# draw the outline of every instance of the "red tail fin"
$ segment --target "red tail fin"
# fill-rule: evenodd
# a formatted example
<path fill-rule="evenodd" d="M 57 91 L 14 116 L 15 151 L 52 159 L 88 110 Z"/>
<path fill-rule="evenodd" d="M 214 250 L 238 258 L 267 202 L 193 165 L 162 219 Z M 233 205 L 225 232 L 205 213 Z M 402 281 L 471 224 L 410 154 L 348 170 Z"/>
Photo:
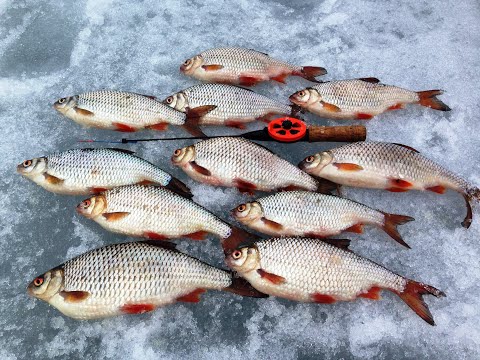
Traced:
<path fill-rule="evenodd" d="M 427 91 L 423 91 L 417 92 L 417 93 L 419 97 L 420 98 L 419 103 L 423 106 L 442 111 L 449 111 L 452 109 L 444 103 L 435 96 L 440 95 L 445 91 L 441 90 L 429 90 Z"/>
<path fill-rule="evenodd" d="M 233 274 L 232 277 L 232 284 L 223 290 L 234 293 L 243 296 L 259 298 L 265 298 L 269 296 L 255 289 L 248 281 Z"/>
<path fill-rule="evenodd" d="M 475 187 L 471 187 L 473 188 L 468 189 L 463 195 L 465 199 L 467 208 L 467 214 L 465 218 L 462 223 L 462 226 L 468 229 L 470 227 L 472 220 L 473 214 L 472 209 L 472 205 L 474 201 L 478 203 L 479 201 L 480 203 L 480 189 Z"/>
<path fill-rule="evenodd" d="M 316 78 L 316 77 L 321 76 L 327 74 L 326 68 L 321 67 L 305 66 L 301 68 L 301 72 L 294 74 L 300 76 L 310 81 L 315 82 L 319 82 Z"/>
<path fill-rule="evenodd" d="M 192 199 L 193 195 L 190 190 L 183 182 L 178 179 L 174 177 L 172 177 L 170 181 L 165 187 L 166 188 L 186 198 Z"/>
<path fill-rule="evenodd" d="M 238 248 L 240 244 L 247 244 L 250 242 L 258 241 L 259 237 L 244 230 L 235 226 L 231 226 L 231 232 L 230 236 L 226 238 L 221 241 L 222 245 L 225 255 L 229 254 L 234 250 Z"/>
<path fill-rule="evenodd" d="M 432 315 L 427 305 L 423 300 L 423 295 L 428 294 L 433 295 L 437 297 L 446 297 L 445 293 L 431 286 L 411 280 L 407 280 L 407 284 L 403 292 L 396 292 L 403 301 L 413 310 L 425 321 L 431 325 L 435 325 Z"/>
<path fill-rule="evenodd" d="M 408 216 L 393 214 L 384 213 L 384 221 L 383 230 L 391 237 L 399 243 L 405 247 L 410 248 L 410 247 L 402 238 L 398 231 L 397 226 L 401 225 L 414 220 L 414 218 Z"/>

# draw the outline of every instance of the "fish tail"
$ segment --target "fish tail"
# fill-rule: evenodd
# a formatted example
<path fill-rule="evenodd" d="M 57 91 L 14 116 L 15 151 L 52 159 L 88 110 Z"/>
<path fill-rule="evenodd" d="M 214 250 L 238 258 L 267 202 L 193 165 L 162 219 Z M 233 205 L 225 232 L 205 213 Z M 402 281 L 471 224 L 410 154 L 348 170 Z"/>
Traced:
<path fill-rule="evenodd" d="M 462 226 L 468 229 L 470 226 L 472 222 L 473 214 L 472 207 L 475 203 L 479 203 L 480 201 L 480 189 L 476 187 L 469 187 L 463 194 L 466 203 L 467 209 L 467 214 L 465 218 L 462 223 Z"/>
<path fill-rule="evenodd" d="M 384 213 L 384 223 L 382 227 L 385 232 L 391 237 L 399 243 L 404 246 L 410 249 L 410 247 L 403 239 L 398 231 L 397 226 L 401 225 L 414 220 L 414 218 L 409 216 L 394 214 Z"/>
<path fill-rule="evenodd" d="M 291 108 L 290 116 L 292 117 L 296 117 L 300 114 L 303 113 L 301 114 L 305 113 L 305 110 L 298 105 L 294 104 L 288 106 Z"/>
<path fill-rule="evenodd" d="M 294 75 L 300 76 L 310 81 L 319 83 L 321 81 L 316 80 L 316 77 L 321 76 L 327 74 L 327 70 L 326 69 L 322 67 L 305 66 L 301 68 L 299 72 L 294 73 Z"/>
<path fill-rule="evenodd" d="M 332 194 L 334 190 L 335 191 L 340 195 L 341 191 L 340 192 L 341 186 L 342 185 L 333 182 L 329 180 L 314 176 L 312 176 L 316 181 L 317 179 L 317 187 L 315 191 L 316 192 L 323 194 Z"/>
<path fill-rule="evenodd" d="M 403 291 L 401 292 L 394 291 L 411 309 L 425 321 L 431 325 L 435 325 L 433 317 L 427 305 L 423 299 L 423 295 L 433 295 L 436 297 L 444 297 L 447 295 L 445 293 L 429 285 L 407 279 L 407 283 Z"/>
<path fill-rule="evenodd" d="M 419 97 L 419 104 L 423 106 L 442 111 L 449 111 L 452 109 L 436 97 L 437 95 L 441 95 L 445 92 L 442 90 L 429 90 L 427 91 L 421 91 L 417 92 L 417 93 Z"/>
<path fill-rule="evenodd" d="M 231 229 L 231 233 L 228 237 L 221 240 L 222 247 L 225 255 L 229 255 L 232 251 L 236 249 L 242 244 L 247 244 L 256 241 L 260 238 L 258 236 L 248 232 L 238 227 L 229 225 Z"/>
<path fill-rule="evenodd" d="M 172 176 L 170 182 L 164 187 L 186 198 L 191 199 L 193 196 L 190 189 L 187 186 L 187 185 L 178 179 Z"/>
<path fill-rule="evenodd" d="M 261 298 L 265 298 L 269 296 L 255 289 L 248 281 L 243 278 L 239 277 L 234 273 L 232 273 L 232 283 L 227 287 L 222 290 L 248 297 Z"/>

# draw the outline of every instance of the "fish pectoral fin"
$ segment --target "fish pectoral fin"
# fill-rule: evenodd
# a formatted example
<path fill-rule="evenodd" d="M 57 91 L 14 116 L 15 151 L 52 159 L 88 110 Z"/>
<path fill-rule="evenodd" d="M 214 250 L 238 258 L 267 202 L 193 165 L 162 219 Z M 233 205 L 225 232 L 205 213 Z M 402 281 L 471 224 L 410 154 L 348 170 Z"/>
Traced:
<path fill-rule="evenodd" d="M 108 190 L 107 188 L 97 187 L 91 187 L 90 189 L 89 187 L 89 192 L 93 194 L 96 194 L 101 193 Z"/>
<path fill-rule="evenodd" d="M 391 179 L 389 180 L 389 184 L 393 187 L 406 189 L 407 190 L 413 186 L 414 185 L 410 182 L 402 179 L 395 178 L 397 179 Z"/>
<path fill-rule="evenodd" d="M 333 166 L 337 167 L 339 170 L 344 171 L 360 171 L 364 169 L 363 167 L 357 164 L 351 163 L 333 163 Z"/>
<path fill-rule="evenodd" d="M 124 305 L 120 307 L 120 311 L 126 314 L 140 314 L 148 312 L 155 310 L 155 305 L 151 304 L 124 304 Z"/>
<path fill-rule="evenodd" d="M 262 278 L 276 285 L 280 285 L 286 282 L 286 280 L 284 277 L 274 274 L 268 272 L 262 269 L 258 269 L 257 272 L 261 277 Z"/>
<path fill-rule="evenodd" d="M 261 79 L 259 79 L 253 76 L 249 76 L 243 75 L 239 77 L 239 84 L 243 86 L 253 86 L 261 82 Z"/>
<path fill-rule="evenodd" d="M 327 110 L 327 111 L 334 112 L 341 112 L 341 109 L 337 106 L 333 104 L 322 101 L 319 102 L 322 104 L 323 108 Z"/>
<path fill-rule="evenodd" d="M 235 178 L 233 181 L 234 186 L 242 193 L 246 193 L 252 195 L 254 194 L 254 192 L 257 188 L 257 186 L 256 185 L 252 183 L 241 179 Z"/>
<path fill-rule="evenodd" d="M 48 174 L 49 173 L 44 173 L 44 177 L 47 183 L 55 185 L 63 184 L 64 180 L 52 175 Z"/>
<path fill-rule="evenodd" d="M 159 241 L 170 240 L 165 235 L 154 232 L 147 231 L 143 233 L 143 237 L 148 238 L 146 239 Z"/>
<path fill-rule="evenodd" d="M 94 113 L 88 110 L 77 107 L 74 108 L 74 109 L 76 113 L 84 116 L 94 116 Z"/>
<path fill-rule="evenodd" d="M 262 217 L 261 220 L 262 221 L 264 225 L 273 230 L 278 231 L 284 230 L 283 229 L 283 225 L 274 221 L 268 219 L 264 217 Z"/>
<path fill-rule="evenodd" d="M 332 304 L 336 302 L 336 300 L 333 296 L 319 293 L 315 293 L 311 295 L 313 302 L 317 303 L 326 304 Z"/>
<path fill-rule="evenodd" d="M 398 146 L 403 147 L 412 151 L 416 153 L 419 153 L 419 151 L 415 149 L 414 148 L 403 144 L 397 143 L 393 143 L 393 144 Z"/>
<path fill-rule="evenodd" d="M 182 302 L 196 303 L 200 302 L 200 295 L 205 292 L 207 291 L 204 289 L 199 288 L 190 293 L 189 293 L 178 298 L 175 300 Z"/>
<path fill-rule="evenodd" d="M 124 132 L 134 132 L 137 130 L 133 127 L 122 123 L 117 122 L 113 122 L 112 124 L 115 128 L 117 131 Z"/>
<path fill-rule="evenodd" d="M 120 220 L 124 218 L 130 214 L 129 212 L 114 212 L 110 213 L 105 213 L 101 215 L 108 221 L 111 222 Z"/>
<path fill-rule="evenodd" d="M 205 105 L 193 108 L 188 108 L 187 113 L 187 119 L 197 119 L 197 125 L 199 120 L 200 119 L 206 115 L 217 108 L 217 105 Z"/>
<path fill-rule="evenodd" d="M 146 128 L 151 130 L 164 131 L 168 128 L 168 123 L 164 122 L 161 122 L 159 123 L 147 126 Z"/>
<path fill-rule="evenodd" d="M 356 115 L 356 119 L 361 120 L 369 120 L 373 118 L 373 115 L 366 113 L 357 113 Z"/>
<path fill-rule="evenodd" d="M 349 248 L 349 246 L 351 242 L 351 240 L 347 239 L 337 239 L 327 238 L 323 238 L 319 241 L 322 241 L 331 245 L 339 248 L 344 250 L 351 251 Z"/>
<path fill-rule="evenodd" d="M 220 70 L 224 68 L 224 66 L 219 64 L 211 64 L 209 65 L 202 65 L 202 68 L 206 71 L 215 71 Z"/>
<path fill-rule="evenodd" d="M 197 172 L 205 176 L 211 176 L 211 172 L 207 169 L 199 165 L 194 161 L 191 161 L 190 164 L 192 168 L 193 169 Z"/>
<path fill-rule="evenodd" d="M 377 78 L 373 77 L 367 77 L 363 78 L 359 78 L 358 80 L 364 81 L 365 82 L 374 83 L 378 83 L 381 81 Z"/>
<path fill-rule="evenodd" d="M 75 303 L 80 302 L 86 299 L 90 296 L 90 293 L 86 291 L 69 291 L 63 290 L 59 292 L 60 296 L 64 298 L 65 302 L 71 303 Z"/>
<path fill-rule="evenodd" d="M 246 127 L 244 122 L 233 120 L 226 120 L 225 122 L 225 126 L 240 129 L 245 129 Z"/>

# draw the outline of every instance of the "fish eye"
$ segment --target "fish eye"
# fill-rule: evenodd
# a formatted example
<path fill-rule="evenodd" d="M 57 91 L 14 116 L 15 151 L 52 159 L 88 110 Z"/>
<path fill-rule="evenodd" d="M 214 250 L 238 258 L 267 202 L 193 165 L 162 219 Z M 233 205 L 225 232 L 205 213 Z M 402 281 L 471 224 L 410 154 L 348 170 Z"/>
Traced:
<path fill-rule="evenodd" d="M 237 211 L 242 212 L 246 210 L 246 204 L 242 204 L 237 207 Z"/>
<path fill-rule="evenodd" d="M 174 151 L 174 155 L 177 156 L 181 155 L 182 151 L 182 149 L 177 149 Z"/>
<path fill-rule="evenodd" d="M 39 277 L 35 278 L 33 282 L 34 286 L 39 287 L 44 283 L 44 278 L 42 277 Z"/>
<path fill-rule="evenodd" d="M 169 105 L 170 104 L 173 102 L 173 97 L 171 96 L 167 98 L 166 101 Z"/>
<path fill-rule="evenodd" d="M 62 98 L 58 100 L 58 103 L 61 104 L 66 102 L 66 98 Z"/>
<path fill-rule="evenodd" d="M 91 200 L 90 199 L 86 199 L 88 200 L 83 201 L 83 206 L 84 208 L 88 208 L 91 204 Z"/>
<path fill-rule="evenodd" d="M 191 62 L 192 60 L 191 59 L 187 59 L 184 63 L 185 66 L 188 66 Z"/>
<path fill-rule="evenodd" d="M 32 165 L 32 160 L 26 160 L 23 162 L 23 166 L 26 168 Z"/>
<path fill-rule="evenodd" d="M 239 250 L 235 250 L 234 252 L 233 250 L 232 257 L 232 258 L 236 260 L 240 258 L 242 254 L 243 253 Z"/>
<path fill-rule="evenodd" d="M 310 156 L 308 157 L 304 160 L 308 163 L 310 163 L 314 161 L 314 156 Z"/>
<path fill-rule="evenodd" d="M 300 91 L 299 93 L 298 91 L 298 95 L 301 97 L 302 97 L 306 94 L 305 93 L 304 91 Z"/>

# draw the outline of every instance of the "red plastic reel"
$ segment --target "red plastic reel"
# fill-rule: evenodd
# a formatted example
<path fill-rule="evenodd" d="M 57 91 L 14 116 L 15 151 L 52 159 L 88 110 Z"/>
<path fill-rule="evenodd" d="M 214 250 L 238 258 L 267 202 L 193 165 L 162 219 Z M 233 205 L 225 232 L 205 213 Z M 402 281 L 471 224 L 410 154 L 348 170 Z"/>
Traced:
<path fill-rule="evenodd" d="M 305 136 L 307 128 L 305 124 L 302 120 L 290 117 L 283 117 L 271 121 L 268 125 L 268 132 L 271 137 L 276 140 L 282 142 L 293 142 L 297 141 L 301 139 Z"/>

